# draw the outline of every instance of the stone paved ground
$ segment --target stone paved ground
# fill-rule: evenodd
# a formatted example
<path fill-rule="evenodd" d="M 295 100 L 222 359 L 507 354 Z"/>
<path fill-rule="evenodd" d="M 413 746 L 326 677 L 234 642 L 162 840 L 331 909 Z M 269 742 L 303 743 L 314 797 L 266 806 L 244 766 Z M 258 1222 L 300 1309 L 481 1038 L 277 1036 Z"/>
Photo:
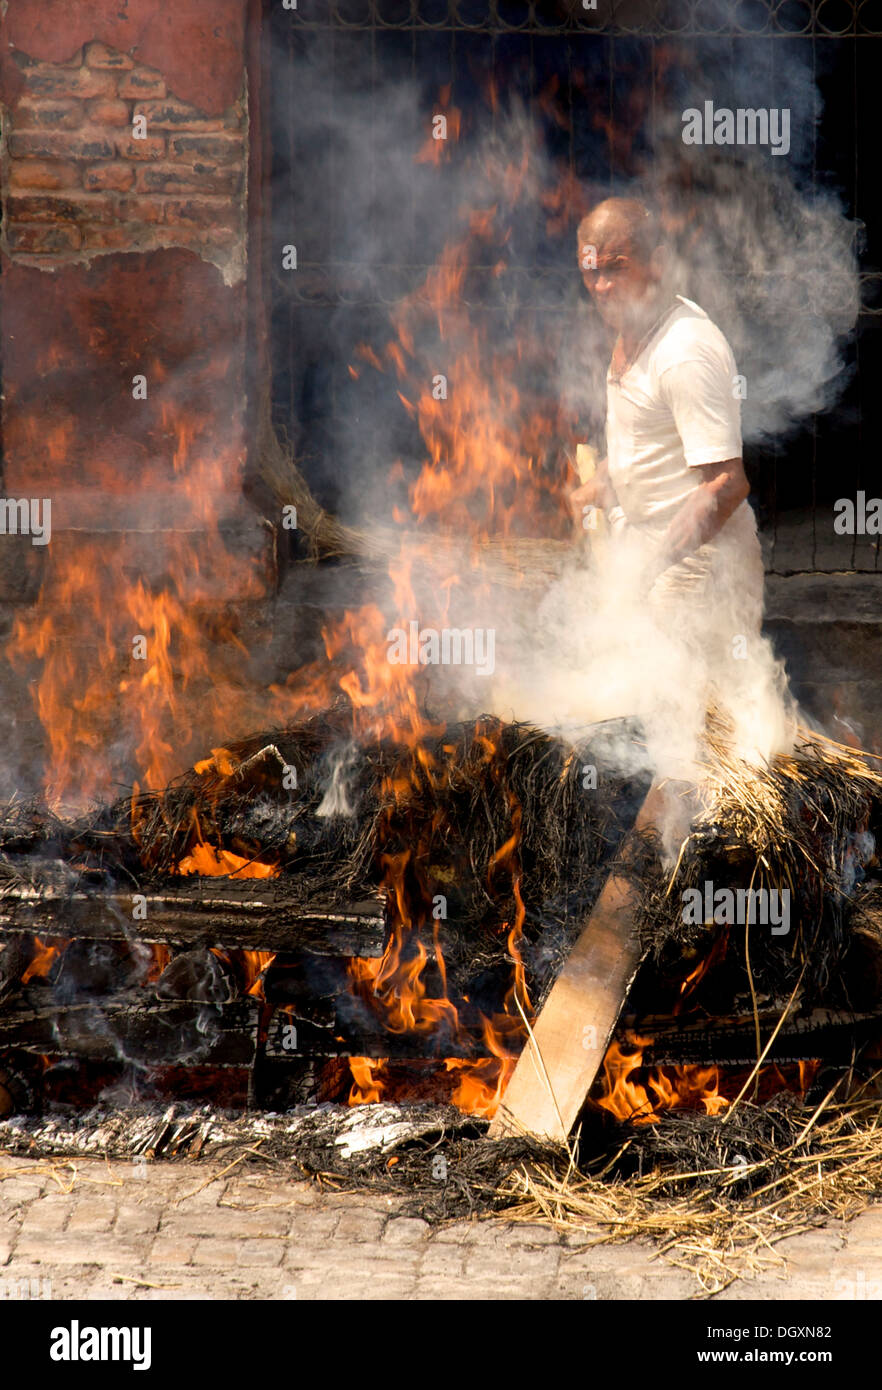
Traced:
<path fill-rule="evenodd" d="M 221 1173 L 221 1165 L 154 1163 L 141 1178 L 131 1163 L 79 1159 L 71 1166 L 0 1155 L 0 1298 L 17 1297 L 21 1280 L 56 1299 L 471 1299 L 683 1299 L 697 1289 L 690 1275 L 653 1258 L 651 1248 L 641 1243 L 590 1247 L 583 1239 L 542 1226 L 493 1221 L 458 1223 L 438 1229 L 399 1214 L 395 1198 L 324 1192 L 266 1169 Z M 728 1288 L 723 1299 L 816 1300 L 882 1297 L 882 1206 L 845 1225 L 837 1224 L 790 1239 L 777 1248 L 788 1256 L 788 1269 Z"/>

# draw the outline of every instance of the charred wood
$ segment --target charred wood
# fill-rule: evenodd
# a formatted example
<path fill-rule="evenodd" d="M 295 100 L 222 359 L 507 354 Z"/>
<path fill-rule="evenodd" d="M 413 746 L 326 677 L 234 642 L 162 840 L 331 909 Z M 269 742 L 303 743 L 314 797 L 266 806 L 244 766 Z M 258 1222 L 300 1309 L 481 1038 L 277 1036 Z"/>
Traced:
<path fill-rule="evenodd" d="M 34 947 L 30 937 L 10 936 L 6 941 L 0 940 L 0 1005 L 20 987 L 21 979 L 33 956 Z"/>
<path fill-rule="evenodd" d="M 53 962 L 47 977 L 55 1002 L 62 1004 L 80 999 L 107 995 L 140 984 L 146 975 L 149 953 L 145 948 L 132 950 L 126 942 L 79 939 L 72 940 Z"/>
<path fill-rule="evenodd" d="M 0 938 L 17 933 L 62 935 L 105 941 L 136 940 L 195 948 L 211 946 L 257 950 L 295 951 L 307 947 L 314 952 L 352 956 L 377 956 L 383 953 L 385 922 L 381 904 L 373 900 L 350 904 L 318 903 L 305 909 L 293 904 L 284 884 L 274 880 L 259 881 L 210 878 L 140 895 L 143 919 L 133 920 L 134 891 L 126 894 L 98 889 L 61 891 L 36 884 L 6 883 L 0 898 Z"/>
<path fill-rule="evenodd" d="M 165 968 L 155 986 L 155 993 L 159 999 L 187 1000 L 222 1005 L 230 1002 L 235 998 L 237 991 L 236 983 L 229 966 L 210 950 L 202 948 L 178 953 Z"/>
<path fill-rule="evenodd" d="M 46 985 L 27 986 L 22 1001 L 0 1013 L 0 1048 L 15 1047 L 45 1054 L 95 1059 L 120 1060 L 144 1067 L 180 1062 L 193 1065 L 230 1066 L 252 1066 L 257 1051 L 258 1000 L 247 999 L 223 1006 L 157 1000 L 143 988 L 100 999 L 59 1005 Z"/>
<path fill-rule="evenodd" d="M 280 1064 L 305 1056 L 317 1057 L 358 1056 L 411 1059 L 478 1058 L 487 1056 L 488 1050 L 479 1030 L 454 1032 L 441 1026 L 431 1032 L 391 1032 L 375 1017 L 354 1007 L 358 1002 L 347 998 L 338 1001 L 341 1006 L 332 1021 L 323 1026 L 308 1018 L 300 1018 L 293 1010 L 277 1009 L 269 1024 L 264 1053 L 268 1062 Z"/>
<path fill-rule="evenodd" d="M 713 1063 L 729 1066 L 752 1066 L 756 1059 L 756 1023 L 753 1013 L 746 1007 L 739 1014 L 709 1018 L 705 1016 L 684 1020 L 667 1016 L 627 1015 L 622 1018 L 614 1036 L 623 1043 L 631 1033 L 653 1039 L 644 1056 L 646 1064 L 698 1064 Z M 869 1045 L 882 1034 L 882 1012 L 853 1013 L 849 1011 L 818 1008 L 787 1017 L 767 1056 L 768 1064 L 822 1058 L 847 1063 L 854 1052 Z M 787 1004 L 783 998 L 773 1007 L 767 1007 L 759 1015 L 760 1034 L 764 1042 L 772 1035 Z"/>

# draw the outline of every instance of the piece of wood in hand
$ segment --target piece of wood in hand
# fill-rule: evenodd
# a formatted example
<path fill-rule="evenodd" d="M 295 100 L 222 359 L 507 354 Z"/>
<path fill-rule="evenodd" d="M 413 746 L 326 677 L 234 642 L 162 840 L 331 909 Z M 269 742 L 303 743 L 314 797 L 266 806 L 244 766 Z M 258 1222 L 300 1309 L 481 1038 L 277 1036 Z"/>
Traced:
<path fill-rule="evenodd" d="M 491 1138 L 525 1133 L 565 1143 L 599 1071 L 613 1030 L 643 955 L 636 937 L 633 920 L 634 890 L 628 877 L 616 873 L 616 864 L 544 1005 L 509 1082 L 501 1106 L 489 1129 Z M 682 783 L 653 783 L 619 854 L 625 856 L 634 835 L 657 828 L 668 844 L 672 835 L 680 841 L 687 832 L 692 806 Z"/>
<path fill-rule="evenodd" d="M 595 448 L 585 444 L 577 444 L 576 449 L 576 466 L 581 484 L 585 484 L 596 475 L 597 455 Z"/>
<path fill-rule="evenodd" d="M 602 558 L 607 532 L 606 514 L 600 506 L 594 506 L 589 512 L 583 514 L 583 527 L 590 536 L 593 550 L 598 557 Z M 598 459 L 597 451 L 591 446 L 579 443 L 576 448 L 576 465 L 581 485 L 586 484 L 596 476 Z"/>

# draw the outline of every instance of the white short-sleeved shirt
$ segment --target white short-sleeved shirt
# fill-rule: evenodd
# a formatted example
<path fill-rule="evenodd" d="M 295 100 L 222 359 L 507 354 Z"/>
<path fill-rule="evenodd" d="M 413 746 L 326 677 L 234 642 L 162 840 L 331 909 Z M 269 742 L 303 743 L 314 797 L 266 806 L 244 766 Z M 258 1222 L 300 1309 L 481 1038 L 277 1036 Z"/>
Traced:
<path fill-rule="evenodd" d="M 618 381 L 607 376 L 607 441 L 609 474 L 627 523 L 661 533 L 702 479 L 696 467 L 741 457 L 740 402 L 735 388 L 736 364 L 725 337 L 698 305 L 678 295 L 674 307 Z"/>
<path fill-rule="evenodd" d="M 636 545 L 635 560 L 646 559 L 646 550 L 659 546 L 674 516 L 702 481 L 701 466 L 741 457 L 740 402 L 735 381 L 736 363 L 725 337 L 698 305 L 678 295 L 675 304 L 618 382 L 608 375 L 607 445 L 609 475 L 620 505 L 610 513 L 610 521 L 624 544 Z M 709 608 L 717 633 L 759 631 L 762 610 L 763 566 L 753 511 L 745 500 L 712 539 L 664 571 L 650 590 L 650 604 L 665 606 L 680 595 Z"/>

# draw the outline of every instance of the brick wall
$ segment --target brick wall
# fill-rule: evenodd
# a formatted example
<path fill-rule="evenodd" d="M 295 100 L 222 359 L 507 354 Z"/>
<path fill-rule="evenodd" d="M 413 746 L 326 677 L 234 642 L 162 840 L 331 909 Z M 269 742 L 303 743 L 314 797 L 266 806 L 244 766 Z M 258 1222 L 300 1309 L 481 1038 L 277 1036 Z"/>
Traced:
<path fill-rule="evenodd" d="M 270 642 L 275 575 L 275 533 L 242 495 L 246 463 L 246 194 L 248 139 L 245 0 L 29 0 L 7 0 L 0 56 L 3 227 L 0 247 L 1 497 L 52 499 L 52 541 L 36 548 L 28 536 L 0 534 L 0 792 L 28 792 L 51 780 L 59 761 L 43 705 L 46 670 L 56 670 L 61 710 L 85 753 L 80 791 L 104 794 L 143 774 L 141 686 L 146 665 L 131 663 L 131 635 L 144 630 L 151 662 L 161 651 L 160 621 L 132 601 L 141 592 L 173 616 L 167 651 L 176 690 L 161 716 L 163 738 L 182 767 L 212 744 L 228 716 L 202 716 L 223 686 L 229 709 L 268 687 L 262 653 Z M 132 394 L 136 373 L 148 381 L 144 399 Z M 106 787 L 96 782 L 89 758 L 104 766 Z M 135 117 L 145 117 L 145 139 L 136 139 Z"/>
<path fill-rule="evenodd" d="M 228 284 L 245 273 L 245 185 L 247 122 L 244 94 L 218 114 L 212 115 L 172 95 L 161 72 L 100 41 L 91 41 L 64 62 L 45 62 L 17 50 L 11 58 L 21 76 L 19 95 L 6 119 L 3 160 L 5 250 L 14 258 L 48 266 L 62 260 L 87 260 L 101 252 L 185 246 L 221 267 Z"/>

